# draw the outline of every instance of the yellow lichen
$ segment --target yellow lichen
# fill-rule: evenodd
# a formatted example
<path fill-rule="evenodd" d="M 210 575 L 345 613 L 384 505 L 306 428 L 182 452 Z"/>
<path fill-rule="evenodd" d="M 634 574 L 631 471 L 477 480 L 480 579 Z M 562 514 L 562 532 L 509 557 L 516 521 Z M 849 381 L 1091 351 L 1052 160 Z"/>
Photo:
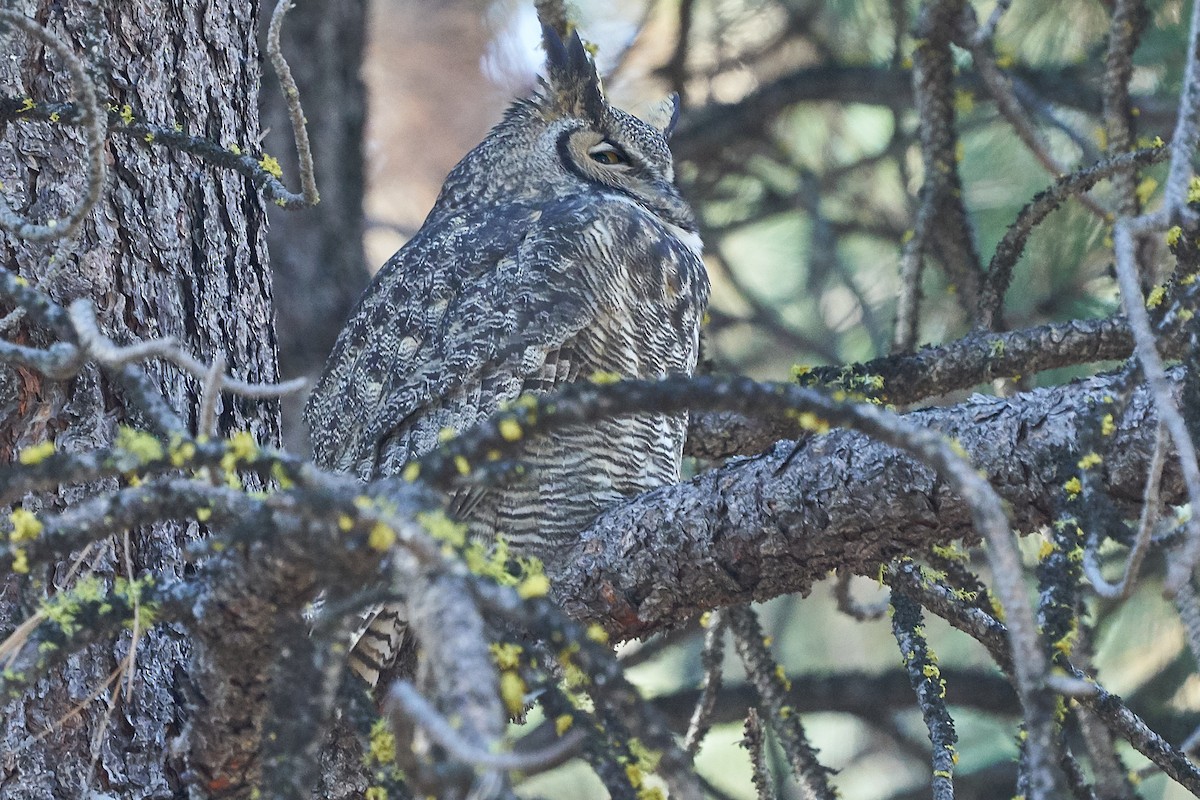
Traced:
<path fill-rule="evenodd" d="M 172 442 L 168 450 L 169 459 L 173 467 L 181 467 L 190 462 L 194 459 L 196 452 L 196 448 L 193 442 L 187 441 L 177 440 Z"/>
<path fill-rule="evenodd" d="M 488 578 L 504 585 L 511 585 L 516 582 L 514 577 L 507 571 L 508 553 L 507 542 L 501 538 L 491 547 L 480 541 L 473 541 L 468 543 L 463 554 L 467 567 L 473 574 Z"/>
<path fill-rule="evenodd" d="M 237 462 L 246 462 L 258 457 L 259 449 L 250 431 L 238 431 L 230 436 L 227 446 L 227 452 L 233 456 Z"/>
<path fill-rule="evenodd" d="M 517 717 L 525 712 L 525 696 L 527 688 L 525 682 L 518 673 L 512 670 L 505 670 L 499 676 L 499 690 L 500 696 L 511 716 Z"/>
<path fill-rule="evenodd" d="M 807 365 L 801 365 L 797 364 L 792 367 L 791 372 L 794 380 L 798 380 L 806 376 L 811 373 L 813 368 Z"/>
<path fill-rule="evenodd" d="M 46 618 L 58 625 L 63 635 L 70 637 L 79 631 L 81 624 L 77 617 L 84 603 L 97 602 L 105 595 L 104 587 L 99 578 L 91 575 L 80 579 L 71 589 L 57 593 L 44 601 L 40 609 Z"/>
<path fill-rule="evenodd" d="M 945 545 L 934 544 L 931 549 L 934 554 L 946 560 L 959 561 L 967 559 L 968 555 L 960 546 L 957 542 L 952 542 Z"/>
<path fill-rule="evenodd" d="M 34 514 L 23 508 L 17 508 L 11 514 L 13 529 L 9 540 L 15 543 L 35 540 L 40 535 L 44 528 L 43 524 L 38 520 Z"/>
<path fill-rule="evenodd" d="M 131 428 L 127 426 L 119 426 L 116 438 L 116 447 L 121 450 L 135 457 L 139 463 L 144 464 L 148 462 L 160 460 L 164 457 L 164 449 L 162 443 L 149 433 Z"/>
<path fill-rule="evenodd" d="M 282 170 L 281 166 L 276 158 L 268 154 L 264 153 L 258 163 L 263 170 L 277 179 L 282 178 Z"/>
<path fill-rule="evenodd" d="M 562 714 L 555 718 L 555 728 L 557 735 L 561 737 L 572 726 L 574 719 L 572 715 L 568 714 Z"/>
<path fill-rule="evenodd" d="M 543 574 L 534 574 L 528 576 L 517 585 L 517 594 L 523 599 L 527 599 L 543 597 L 548 594 L 550 587 L 549 579 Z"/>
<path fill-rule="evenodd" d="M 1161 305 L 1166 295 L 1166 288 L 1162 285 L 1158 285 L 1151 290 L 1146 300 L 1146 308 L 1155 308 Z"/>
<path fill-rule="evenodd" d="M 1071 626 L 1063 636 L 1053 643 L 1052 647 L 1058 652 L 1065 656 L 1069 656 L 1073 648 L 1075 638 L 1078 631 L 1077 625 L 1073 620 Z"/>
<path fill-rule="evenodd" d="M 382 522 L 376 522 L 372 527 L 368 535 L 368 546 L 373 549 L 380 552 L 384 552 L 390 549 L 396 541 L 397 536 L 394 530 Z"/>
<path fill-rule="evenodd" d="M 280 489 L 285 491 L 295 487 L 295 483 L 292 479 L 286 472 L 283 466 L 280 462 L 273 462 L 271 466 L 271 475 Z"/>
<path fill-rule="evenodd" d="M 1147 204 L 1159 186 L 1158 181 L 1152 177 L 1148 176 L 1137 185 L 1135 192 L 1138 199 L 1141 204 Z"/>
<path fill-rule="evenodd" d="M 396 739 L 385 719 L 378 719 L 373 723 L 369 736 L 369 749 L 367 755 L 369 761 L 379 765 L 387 765 L 395 762 Z"/>
<path fill-rule="evenodd" d="M 519 644 L 507 642 L 497 642 L 489 645 L 489 652 L 495 665 L 502 670 L 510 670 L 518 667 L 523 649 Z"/>
<path fill-rule="evenodd" d="M 802 429 L 821 435 L 827 433 L 830 429 L 829 423 L 814 413 L 809 411 L 799 412 L 795 417 Z"/>
<path fill-rule="evenodd" d="M 51 441 L 45 441 L 38 444 L 22 449 L 18 457 L 19 463 L 26 465 L 33 465 L 39 463 L 51 455 L 55 452 L 55 444 Z"/>
<path fill-rule="evenodd" d="M 1089 452 L 1082 457 L 1077 464 L 1080 469 L 1089 469 L 1103 463 L 1103 458 L 1098 454 L 1094 452 Z"/>
<path fill-rule="evenodd" d="M 512 442 L 520 440 L 523 436 L 523 432 L 520 424 L 514 418 L 507 417 L 500 420 L 498 424 L 498 430 L 501 436 L 505 441 Z"/>
<path fill-rule="evenodd" d="M 416 515 L 417 522 L 435 539 L 449 544 L 454 547 L 462 547 L 466 541 L 466 525 L 452 520 L 441 511 L 423 512 Z"/>
<path fill-rule="evenodd" d="M 1077 477 L 1073 477 L 1064 483 L 1063 488 L 1069 500 L 1074 500 L 1079 496 L 1082 490 L 1081 480 Z"/>
<path fill-rule="evenodd" d="M 635 760 L 636 765 L 645 772 L 652 772 L 656 771 L 661 760 L 662 756 L 662 752 L 648 748 L 639 738 L 631 738 L 628 742 L 628 750 Z"/>

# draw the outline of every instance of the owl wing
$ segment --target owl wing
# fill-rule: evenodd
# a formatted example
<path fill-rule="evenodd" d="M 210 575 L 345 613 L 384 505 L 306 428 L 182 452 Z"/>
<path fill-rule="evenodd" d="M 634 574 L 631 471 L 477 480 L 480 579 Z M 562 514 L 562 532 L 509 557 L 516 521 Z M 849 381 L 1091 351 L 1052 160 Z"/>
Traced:
<path fill-rule="evenodd" d="M 603 234 L 592 200 L 577 196 L 536 208 L 517 204 L 455 211 L 430 220 L 379 272 L 344 329 L 305 410 L 312 432 L 314 459 L 327 468 L 354 472 L 365 479 L 393 472 L 406 461 L 434 447 L 443 428 L 465 429 L 493 413 L 501 404 L 518 396 L 528 381 L 539 374 L 547 358 L 598 315 L 600 302 L 587 264 Z"/>

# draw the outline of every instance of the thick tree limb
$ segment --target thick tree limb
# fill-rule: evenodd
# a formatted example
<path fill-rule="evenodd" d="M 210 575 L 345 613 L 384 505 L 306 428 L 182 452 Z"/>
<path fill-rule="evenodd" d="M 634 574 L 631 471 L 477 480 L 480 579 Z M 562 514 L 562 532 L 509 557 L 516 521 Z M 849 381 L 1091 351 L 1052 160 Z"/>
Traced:
<path fill-rule="evenodd" d="M 781 442 L 757 458 L 738 460 L 686 483 L 660 489 L 604 514 L 586 531 L 557 581 L 558 593 L 573 616 L 604 621 L 626 639 L 682 624 L 703 609 L 798 592 L 804 594 L 836 567 L 868 575 L 895 557 L 972 534 L 970 511 L 926 467 L 857 433 L 833 432 L 796 448 L 793 442 Z M 1009 505 L 1015 529 L 1027 531 L 1052 521 L 1054 501 L 1074 467 L 1073 449 L 1078 425 L 1109 392 L 1114 378 L 1100 377 L 1004 399 L 979 396 L 957 406 L 921 411 L 909 419 L 957 438 Z M 1136 505 L 1153 449 L 1154 420 L 1148 391 L 1138 388 L 1112 438 L 1103 471 L 1108 490 L 1118 502 Z M 1182 485 L 1176 464 L 1169 463 L 1163 477 L 1163 500 L 1179 501 Z"/>
<path fill-rule="evenodd" d="M 945 345 L 930 345 L 910 353 L 898 353 L 856 365 L 815 367 L 801 377 L 806 385 L 822 386 L 866 395 L 898 405 L 905 405 L 974 387 L 998 378 L 1009 378 L 1067 366 L 1128 358 L 1134 350 L 1131 332 L 1123 315 L 1103 319 L 1074 320 L 1003 333 L 974 332 Z M 689 455 L 712 460 L 759 453 L 778 440 L 798 435 L 791 420 L 752 418 L 732 412 L 711 412 L 692 416 L 686 448 Z M 1186 348 L 1186 338 L 1173 333 L 1160 337 L 1159 344 L 1165 358 L 1181 358 Z"/>

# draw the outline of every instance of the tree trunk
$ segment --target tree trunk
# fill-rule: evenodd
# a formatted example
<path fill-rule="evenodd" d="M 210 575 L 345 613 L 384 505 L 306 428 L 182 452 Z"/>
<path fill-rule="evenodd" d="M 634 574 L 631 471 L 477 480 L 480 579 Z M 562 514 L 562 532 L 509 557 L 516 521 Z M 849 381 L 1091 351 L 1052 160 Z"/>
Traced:
<path fill-rule="evenodd" d="M 230 374 L 252 381 L 275 381 L 277 372 L 263 202 L 247 179 L 190 155 L 113 133 L 107 143 L 108 181 L 60 268 L 49 265 L 55 246 L 0 235 L 0 263 L 64 301 L 82 297 L 94 302 L 103 331 L 119 343 L 170 335 L 203 361 L 224 352 Z M 128 653 L 131 636 L 91 647 L 5 707 L 0 718 L 0 798 L 177 797 L 198 780 L 213 795 L 246 787 L 245 772 L 254 766 L 239 755 L 254 736 L 261 708 L 242 695 L 240 737 L 206 735 L 207 719 L 221 716 L 223 674 L 200 675 L 201 649 L 178 626 L 159 626 L 140 635 L 131 692 L 109 702 L 117 683 L 105 684 Z M 167 126 L 247 151 L 257 150 L 259 71 L 256 4 L 224 0 L 199 5 L 183 0 L 29 0 L 9 5 L 38 21 L 86 61 L 102 104 L 129 111 L 136 120 Z M 12 461 L 20 449 L 49 438 L 65 451 L 96 447 L 111 441 L 118 423 L 133 419 L 118 390 L 92 370 L 68 382 L 55 382 L 10 366 L 0 376 L 0 458 Z M 86 189 L 82 129 L 24 122 L 0 131 L 0 181 L 13 208 L 37 222 L 64 218 Z M 139 527 L 128 538 L 85 551 L 79 571 L 107 581 L 153 569 L 182 578 L 192 568 L 185 548 L 204 534 L 199 523 Z M 73 99 L 73 88 L 60 60 L 24 34 L 10 33 L 5 42 L 0 78 L 5 93 L 29 95 L 35 103 Z M 45 597 L 71 585 L 77 578 L 65 563 L 34 581 L 8 582 L 0 593 L 0 635 L 8 635 Z M 218 434 L 248 429 L 260 443 L 278 440 L 278 411 L 275 402 L 225 398 L 219 406 Z M 199 386 L 171 365 L 156 360 L 145 367 L 180 417 L 195 426 Z M 57 507 L 80 497 L 80 487 L 25 501 L 26 508 Z M 43 342 L 34 329 L 21 328 L 17 340 Z M 258 693 L 262 686 L 249 679 L 239 688 Z"/>

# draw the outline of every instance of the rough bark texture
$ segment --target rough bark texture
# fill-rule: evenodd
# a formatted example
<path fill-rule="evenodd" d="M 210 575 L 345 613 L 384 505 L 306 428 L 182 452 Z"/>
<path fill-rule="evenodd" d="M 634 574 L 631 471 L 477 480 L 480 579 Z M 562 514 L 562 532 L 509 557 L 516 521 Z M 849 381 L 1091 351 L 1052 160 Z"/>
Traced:
<path fill-rule="evenodd" d="M 798 592 L 804 594 L 836 568 L 871 575 L 881 563 L 960 538 L 974 539 L 970 512 L 927 467 L 857 432 L 836 431 L 803 444 L 782 440 L 758 457 L 735 460 L 690 482 L 652 492 L 602 515 L 583 536 L 556 587 L 573 616 L 601 621 L 624 639 L 683 624 L 703 609 Z M 1007 398 L 977 396 L 960 405 L 917 412 L 911 419 L 958 440 L 1008 504 L 1015 530 L 1027 532 L 1048 523 L 1077 458 L 1078 426 L 1113 389 L 1113 378 L 1099 377 Z M 1142 387 L 1134 395 L 1105 455 L 1106 489 L 1117 499 L 1136 503 L 1153 447 L 1154 418 L 1149 393 Z M 1179 502 L 1183 490 L 1176 463 L 1169 458 L 1163 482 L 1165 502 Z"/>
<path fill-rule="evenodd" d="M 256 382 L 276 379 L 270 281 L 266 266 L 263 204 L 251 186 L 237 174 L 208 166 L 191 156 L 116 137 L 108 142 L 109 183 L 59 273 L 44 284 L 60 300 L 84 296 L 94 301 L 103 330 L 119 342 L 170 335 L 206 361 L 222 350 L 232 374 Z M 235 666 L 247 680 L 231 684 L 229 672 L 207 666 L 204 651 L 175 626 L 161 626 L 141 636 L 132 696 L 119 698 L 110 720 L 105 681 L 128 651 L 129 634 L 113 645 L 92 647 L 0 711 L 0 797 L 33 799 L 90 796 L 137 798 L 179 796 L 196 777 L 213 781 L 210 790 L 237 783 L 234 744 L 204 732 L 235 717 L 251 739 L 262 707 L 253 695 L 261 690 L 252 657 Z M 134 117 L 252 150 L 258 141 L 258 71 L 255 4 L 226 0 L 199 5 L 183 0 L 68 0 L 9 4 L 62 38 L 89 63 L 102 103 L 128 107 Z M 49 438 L 68 451 L 110 441 L 117 423 L 130 418 L 119 394 L 92 371 L 64 385 L 9 367 L 0 378 L 0 458 L 11 460 L 18 449 Z M 22 123 L 0 131 L 0 179 L 10 203 L 37 221 L 61 217 L 84 191 L 80 130 Z M 179 577 L 191 570 L 184 547 L 201 534 L 195 522 L 187 527 L 155 526 L 131 531 L 129 564 L 121 542 L 91 550 L 82 567 L 105 580 L 153 568 Z M 0 86 L 40 102 L 72 97 L 65 71 L 42 47 L 20 36 L 4 40 Z M 7 635 L 44 594 L 68 585 L 66 565 L 34 582 L 9 583 L 0 594 L 0 636 Z M 220 406 L 219 431 L 250 430 L 261 443 L 278 439 L 278 416 L 273 402 L 225 399 Z M 0 262 L 34 282 L 44 281 L 54 247 L 0 237 Z M 198 385 L 163 362 L 150 362 L 146 368 L 183 419 L 195 424 Z M 73 490 L 62 495 L 27 499 L 26 508 L 60 504 L 80 495 Z M 37 342 L 37 331 L 22 330 L 19 334 Z"/>
<path fill-rule="evenodd" d="M 364 191 L 363 138 L 366 108 L 365 90 L 359 74 L 365 43 L 365 0 L 329 0 L 319 3 L 300 3 L 289 15 L 282 33 L 282 51 L 288 58 L 305 109 L 321 201 L 316 207 L 295 211 L 271 208 L 268 240 L 274 283 L 280 368 L 284 377 L 317 376 L 348 315 L 370 279 L 363 246 L 364 219 L 363 200 Z M 297 164 L 293 136 L 283 96 L 275 76 L 267 70 L 262 97 L 262 125 L 268 132 L 263 147 L 279 159 L 290 186 L 296 186 Z M 284 430 L 288 445 L 299 452 L 304 439 L 300 418 L 303 396 L 293 396 L 284 401 Z"/>

